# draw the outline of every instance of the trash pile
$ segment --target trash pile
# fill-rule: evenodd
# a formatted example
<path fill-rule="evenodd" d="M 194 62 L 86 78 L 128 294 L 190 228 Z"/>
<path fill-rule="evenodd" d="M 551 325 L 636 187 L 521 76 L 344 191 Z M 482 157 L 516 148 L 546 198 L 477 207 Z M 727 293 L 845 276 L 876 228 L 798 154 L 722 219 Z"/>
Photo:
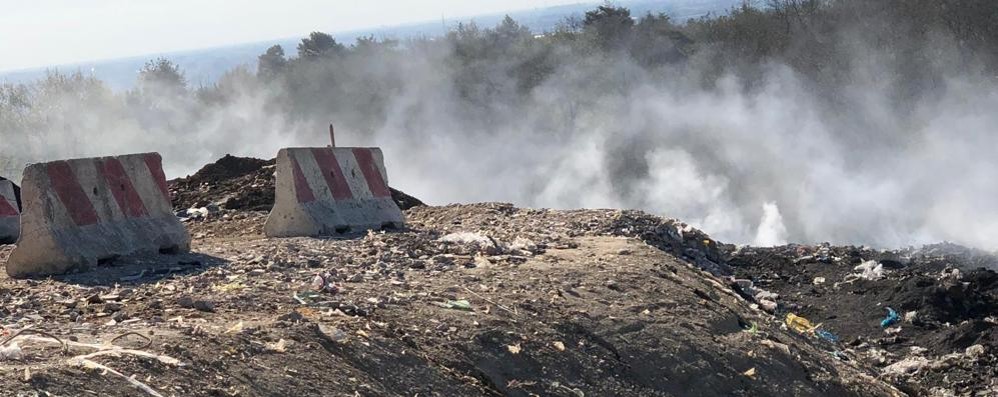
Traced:
<path fill-rule="evenodd" d="M 113 258 L 94 271 L 39 280 L 14 280 L 0 276 L 0 374 L 0 389 L 28 395 L 201 395 L 608 395 L 989 396 L 998 394 L 998 256 L 948 243 L 890 251 L 825 244 L 758 248 L 723 244 L 683 222 L 634 211 L 521 209 L 502 202 L 432 207 L 393 189 L 393 198 L 405 211 L 407 229 L 336 238 L 263 238 L 262 228 L 273 201 L 273 161 L 227 156 L 188 177 L 169 182 L 175 208 L 193 237 L 192 252 L 173 256 Z M 0 265 L 4 264 L 12 246 L 0 246 Z"/>
<path fill-rule="evenodd" d="M 801 327 L 791 326 L 790 316 L 797 325 L 800 319 L 835 336 L 840 341 L 827 345 L 829 354 L 868 365 L 911 395 L 942 396 L 971 396 L 998 395 L 998 272 L 998 256 L 947 243 L 888 251 L 857 247 L 791 245 L 771 248 L 737 247 L 727 252 L 726 261 L 737 276 L 779 294 L 776 314 L 786 316 L 789 327 L 801 332 Z"/>
<path fill-rule="evenodd" d="M 564 211 L 519 209 L 505 203 L 409 208 L 406 231 L 370 233 L 350 238 L 299 238 L 267 239 L 247 233 L 264 222 L 261 212 L 224 210 L 201 221 L 187 224 L 195 238 L 191 254 L 116 259 L 113 264 L 89 272 L 38 280 L 0 279 L 0 370 L 0 389 L 22 394 L 169 395 L 508 395 L 512 396 L 701 395 L 900 396 L 902 392 L 869 374 L 861 362 L 828 355 L 822 342 L 786 328 L 784 319 L 756 309 L 730 287 L 720 245 L 701 232 L 679 222 L 631 211 L 597 210 Z M 22 334 L 26 328 L 53 336 Z"/>
<path fill-rule="evenodd" d="M 274 185 L 273 176 L 275 164 L 273 160 L 269 161 L 227 155 L 214 163 L 207 165 L 193 175 L 184 178 L 168 181 L 174 207 L 181 210 L 207 208 L 222 208 L 230 210 L 269 211 L 274 202 Z"/>
<path fill-rule="evenodd" d="M 275 198 L 274 181 L 275 161 L 226 155 L 214 163 L 207 165 L 193 175 L 169 181 L 169 189 L 173 198 L 173 206 L 182 218 L 203 219 L 220 211 L 269 211 L 273 207 Z M 425 205 L 419 200 L 395 189 L 391 189 L 392 197 L 403 210 L 417 206 Z"/>

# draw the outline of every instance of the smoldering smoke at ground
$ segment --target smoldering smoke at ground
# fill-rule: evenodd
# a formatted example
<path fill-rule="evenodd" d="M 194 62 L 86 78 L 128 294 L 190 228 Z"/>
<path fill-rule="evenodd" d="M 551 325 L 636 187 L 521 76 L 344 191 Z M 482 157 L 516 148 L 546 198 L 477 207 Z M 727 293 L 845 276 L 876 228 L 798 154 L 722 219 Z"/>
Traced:
<path fill-rule="evenodd" d="M 284 86 L 260 81 L 249 71 L 234 71 L 216 87 L 225 100 L 205 105 L 192 95 L 155 95 L 154 113 L 129 110 L 137 95 L 96 90 L 97 95 L 45 93 L 56 106 L 30 111 L 48 113 L 40 123 L 0 131 L 5 142 L 0 151 L 11 163 L 143 151 L 161 151 L 171 177 L 184 176 L 225 154 L 271 158 L 281 146 L 326 145 L 326 123 L 336 122 L 340 146 L 376 145 L 384 149 L 391 184 L 431 204 L 504 200 L 522 206 L 564 208 L 634 208 L 687 221 L 725 242 L 771 245 L 792 242 L 831 242 L 893 247 L 947 240 L 993 250 L 998 239 L 998 186 L 992 179 L 997 170 L 998 78 L 966 69 L 951 73 L 946 62 L 925 66 L 938 76 L 932 89 L 899 99 L 894 64 L 861 51 L 849 62 L 847 83 L 825 91 L 784 63 L 766 62 L 747 74 L 731 70 L 706 78 L 696 62 L 709 62 L 710 57 L 692 57 L 686 62 L 648 68 L 627 57 L 581 56 L 555 47 L 560 58 L 544 81 L 525 91 L 510 75 L 519 66 L 500 57 L 472 67 L 474 82 L 469 90 L 467 68 L 455 68 L 452 50 L 411 46 L 408 50 L 357 56 L 336 65 L 336 70 L 302 77 L 320 82 L 338 78 L 339 91 L 289 92 Z"/>
<path fill-rule="evenodd" d="M 989 154 L 998 142 L 993 127 L 998 120 L 985 110 L 998 105 L 993 82 L 958 76 L 947 81 L 944 95 L 918 102 L 908 111 L 894 110 L 887 92 L 878 92 L 875 81 L 859 82 L 847 98 L 849 114 L 829 114 L 788 69 L 775 65 L 759 88 L 746 93 L 734 77 L 709 90 L 666 84 L 633 84 L 622 90 L 595 95 L 579 88 L 589 72 L 571 68 L 537 92 L 517 113 L 504 118 L 490 135 L 456 117 L 450 102 L 417 85 L 394 105 L 406 116 L 390 120 L 376 138 L 387 150 L 395 183 L 432 202 L 505 200 L 528 206 L 567 208 L 592 207 L 637 208 L 685 220 L 726 241 L 769 245 L 789 242 L 830 242 L 896 246 L 946 240 L 990 248 L 998 234 L 998 210 L 988 201 L 998 193 L 998 185 L 987 182 L 998 166 L 998 160 Z"/>

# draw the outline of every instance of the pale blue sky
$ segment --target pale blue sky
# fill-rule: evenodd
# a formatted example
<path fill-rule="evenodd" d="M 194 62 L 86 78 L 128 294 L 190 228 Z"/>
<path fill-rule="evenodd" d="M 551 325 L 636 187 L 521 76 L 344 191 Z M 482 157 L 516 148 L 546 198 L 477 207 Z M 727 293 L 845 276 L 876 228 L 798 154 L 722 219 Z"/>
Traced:
<path fill-rule="evenodd" d="M 93 60 L 192 49 L 297 36 L 316 30 L 332 32 L 364 28 L 459 17 L 583 2 L 579 0 L 365 0 L 350 1 L 282 0 L 0 0 L 0 71 L 47 66 Z"/>

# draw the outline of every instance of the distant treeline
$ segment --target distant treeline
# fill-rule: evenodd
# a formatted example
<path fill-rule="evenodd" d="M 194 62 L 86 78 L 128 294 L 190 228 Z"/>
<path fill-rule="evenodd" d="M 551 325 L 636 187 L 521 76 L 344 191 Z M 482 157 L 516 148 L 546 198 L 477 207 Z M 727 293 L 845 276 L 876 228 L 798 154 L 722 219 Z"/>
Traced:
<path fill-rule="evenodd" d="M 763 7 L 744 5 L 724 14 L 677 22 L 662 14 L 632 15 L 628 9 L 608 4 L 566 21 L 556 30 L 537 35 L 508 17 L 494 28 L 463 23 L 443 37 L 427 37 L 402 41 L 366 37 L 348 45 L 325 33 L 313 32 L 292 50 L 275 45 L 259 56 L 257 69 L 239 68 L 229 71 L 214 84 L 192 88 L 177 65 L 166 59 L 151 60 L 139 73 L 134 90 L 114 92 L 100 81 L 79 72 L 71 74 L 53 73 L 34 83 L 0 85 L 0 172 L 14 164 L 39 157 L 55 143 L 68 153 L 82 151 L 102 136 L 119 131 L 157 136 L 167 132 L 177 140 L 221 122 L 217 110 L 226 110 L 226 117 L 240 117 L 228 111 L 235 108 L 281 114 L 285 121 L 335 118 L 353 131 L 377 131 L 388 119 L 419 111 L 419 102 L 398 107 L 397 98 L 414 90 L 445 91 L 455 94 L 447 97 L 469 122 L 461 127 L 489 129 L 496 120 L 515 116 L 527 102 L 523 98 L 545 94 L 545 86 L 553 80 L 581 86 L 578 91 L 590 95 L 571 105 L 578 109 L 606 94 L 625 94 L 641 85 L 680 80 L 689 85 L 711 87 L 728 76 L 736 76 L 741 89 L 751 89 L 761 76 L 778 66 L 790 68 L 834 104 L 839 89 L 848 85 L 861 65 L 875 64 L 901 107 L 907 99 L 930 93 L 949 73 L 994 75 L 998 69 L 998 1 L 983 0 L 769 0 Z"/>

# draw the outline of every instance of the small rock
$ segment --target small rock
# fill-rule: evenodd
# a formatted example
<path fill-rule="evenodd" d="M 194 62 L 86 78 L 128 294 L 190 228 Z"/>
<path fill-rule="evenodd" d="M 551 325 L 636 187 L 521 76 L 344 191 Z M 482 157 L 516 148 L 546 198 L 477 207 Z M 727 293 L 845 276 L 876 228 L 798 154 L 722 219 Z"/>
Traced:
<path fill-rule="evenodd" d="M 101 299 L 100 294 L 95 293 L 95 294 L 89 296 L 86 300 L 89 304 L 98 304 L 103 303 L 103 300 Z"/>
<path fill-rule="evenodd" d="M 215 310 L 214 304 L 212 302 L 203 300 L 195 300 L 194 303 L 194 309 L 204 312 L 214 312 Z"/>

